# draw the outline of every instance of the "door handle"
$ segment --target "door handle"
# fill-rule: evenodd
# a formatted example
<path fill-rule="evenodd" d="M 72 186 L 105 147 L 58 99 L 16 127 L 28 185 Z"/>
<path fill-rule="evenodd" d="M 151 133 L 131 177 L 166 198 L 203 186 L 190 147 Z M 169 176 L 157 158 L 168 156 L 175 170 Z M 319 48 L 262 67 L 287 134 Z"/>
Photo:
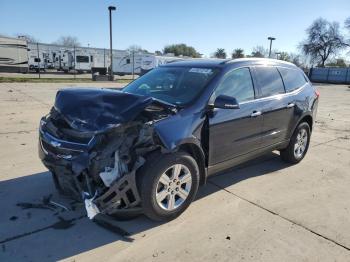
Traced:
<path fill-rule="evenodd" d="M 263 113 L 260 111 L 254 111 L 251 115 L 251 117 L 256 117 L 261 115 Z"/>
<path fill-rule="evenodd" d="M 291 102 L 292 103 L 288 103 L 287 108 L 293 108 L 295 105 L 295 103 Z"/>

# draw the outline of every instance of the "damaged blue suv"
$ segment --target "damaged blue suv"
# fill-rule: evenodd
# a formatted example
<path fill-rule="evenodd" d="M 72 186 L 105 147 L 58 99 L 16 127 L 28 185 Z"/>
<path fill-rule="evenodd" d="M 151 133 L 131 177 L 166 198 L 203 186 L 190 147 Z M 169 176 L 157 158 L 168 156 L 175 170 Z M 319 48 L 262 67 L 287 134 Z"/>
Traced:
<path fill-rule="evenodd" d="M 208 176 L 228 169 L 238 164 L 274 150 L 279 150 L 282 160 L 295 164 L 302 160 L 307 152 L 317 108 L 319 94 L 302 71 L 293 64 L 271 59 L 202 60 L 196 59 L 170 63 L 154 69 L 131 83 L 122 90 L 70 88 L 58 91 L 54 105 L 49 114 L 41 119 L 39 137 L 39 155 L 45 166 L 51 171 L 56 188 L 62 193 L 84 202 L 90 219 L 99 213 L 113 215 L 142 212 L 153 220 L 170 220 L 180 215 L 195 198 L 199 185 L 204 184 Z"/>

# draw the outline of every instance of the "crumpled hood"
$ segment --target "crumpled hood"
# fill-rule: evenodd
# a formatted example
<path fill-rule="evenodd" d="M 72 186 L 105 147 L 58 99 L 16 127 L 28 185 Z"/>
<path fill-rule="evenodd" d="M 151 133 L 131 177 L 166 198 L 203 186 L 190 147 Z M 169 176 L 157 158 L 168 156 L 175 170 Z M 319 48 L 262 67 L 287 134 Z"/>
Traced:
<path fill-rule="evenodd" d="M 152 104 L 156 104 L 168 109 L 176 107 L 174 106 L 150 97 L 126 93 L 120 91 L 107 89 L 98 89 L 70 88 L 58 91 L 57 93 L 54 107 L 64 118 L 71 127 L 77 130 L 89 132 L 100 132 L 116 126 L 119 124 L 128 122 L 133 120 L 148 106 Z"/>

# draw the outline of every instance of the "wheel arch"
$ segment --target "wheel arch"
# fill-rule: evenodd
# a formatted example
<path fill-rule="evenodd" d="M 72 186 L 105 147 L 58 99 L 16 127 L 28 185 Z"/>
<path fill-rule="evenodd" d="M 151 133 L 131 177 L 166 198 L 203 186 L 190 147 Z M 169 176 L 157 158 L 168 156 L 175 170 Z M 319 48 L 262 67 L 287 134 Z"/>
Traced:
<path fill-rule="evenodd" d="M 179 145 L 177 148 L 178 151 L 183 151 L 191 155 L 196 161 L 199 169 L 200 181 L 200 185 L 202 185 L 206 183 L 207 174 L 206 163 L 205 155 L 202 149 L 197 145 L 193 143 L 186 143 Z"/>
<path fill-rule="evenodd" d="M 305 122 L 309 125 L 310 129 L 311 132 L 313 128 L 313 119 L 312 115 L 308 114 L 306 115 L 305 115 L 302 117 L 300 119 L 294 128 L 293 133 L 294 131 L 297 127 L 298 127 L 300 123 Z"/>

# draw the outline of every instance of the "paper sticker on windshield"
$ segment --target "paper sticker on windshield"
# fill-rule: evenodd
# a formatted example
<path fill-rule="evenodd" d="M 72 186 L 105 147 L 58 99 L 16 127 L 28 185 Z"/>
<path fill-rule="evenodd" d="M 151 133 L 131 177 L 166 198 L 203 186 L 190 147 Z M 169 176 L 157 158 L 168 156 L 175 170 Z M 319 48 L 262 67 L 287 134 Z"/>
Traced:
<path fill-rule="evenodd" d="M 195 73 L 207 74 L 211 74 L 212 73 L 212 69 L 204 68 L 192 68 L 188 71 L 190 72 Z"/>

